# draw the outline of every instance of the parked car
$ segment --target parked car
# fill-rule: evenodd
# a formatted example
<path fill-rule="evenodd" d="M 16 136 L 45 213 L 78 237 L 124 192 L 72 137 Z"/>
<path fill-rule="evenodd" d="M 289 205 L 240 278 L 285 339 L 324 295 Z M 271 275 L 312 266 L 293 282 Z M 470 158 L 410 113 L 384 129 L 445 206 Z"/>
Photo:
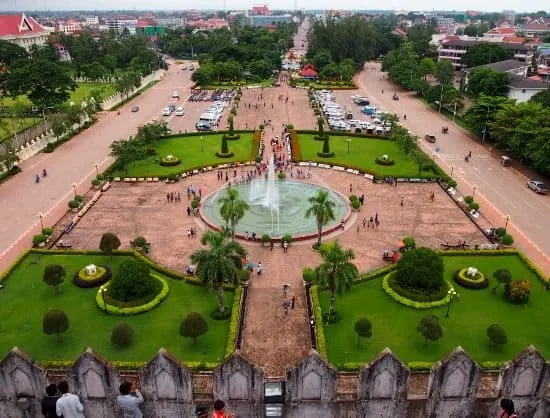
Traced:
<path fill-rule="evenodd" d="M 435 143 L 436 142 L 436 138 L 435 136 L 430 134 L 426 134 L 425 136 L 425 140 L 431 143 Z"/>
<path fill-rule="evenodd" d="M 133 112 L 134 113 L 139 111 L 139 107 L 135 105 L 133 107 L 132 105 L 131 112 Z"/>
<path fill-rule="evenodd" d="M 162 115 L 163 116 L 169 116 L 171 115 L 171 111 L 169 107 L 167 107 L 163 110 Z"/>
<path fill-rule="evenodd" d="M 208 122 L 202 121 L 198 121 L 195 126 L 198 132 L 199 131 L 211 131 L 212 129 L 212 125 Z"/>
<path fill-rule="evenodd" d="M 184 116 L 184 108 L 181 106 L 179 107 L 175 110 L 175 116 Z"/>
<path fill-rule="evenodd" d="M 527 182 L 527 187 L 532 190 L 539 194 L 547 194 L 548 190 L 545 186 L 543 182 L 534 180 L 531 180 Z"/>
<path fill-rule="evenodd" d="M 174 90 L 172 94 L 172 98 L 174 98 L 179 99 L 180 95 L 179 97 L 179 92 L 176 90 Z"/>
<path fill-rule="evenodd" d="M 355 104 L 362 106 L 369 105 L 370 105 L 370 101 L 367 98 L 361 97 L 354 100 Z"/>
<path fill-rule="evenodd" d="M 170 104 L 166 107 L 171 110 L 169 111 L 172 112 L 176 109 L 176 106 L 173 104 Z"/>

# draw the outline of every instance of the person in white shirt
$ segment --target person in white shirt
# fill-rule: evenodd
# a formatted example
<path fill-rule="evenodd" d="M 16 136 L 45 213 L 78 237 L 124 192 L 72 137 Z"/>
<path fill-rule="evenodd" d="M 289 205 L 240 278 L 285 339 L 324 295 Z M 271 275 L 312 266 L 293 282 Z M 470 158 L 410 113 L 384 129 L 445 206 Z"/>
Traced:
<path fill-rule="evenodd" d="M 67 381 L 61 381 L 58 385 L 58 389 L 62 396 L 57 400 L 56 405 L 56 410 L 57 416 L 65 418 L 85 418 L 83 406 L 78 396 L 69 392 L 69 387 Z"/>
<path fill-rule="evenodd" d="M 132 383 L 125 381 L 120 385 L 119 389 L 121 394 L 117 398 L 117 404 L 121 410 L 123 418 L 143 418 L 143 415 L 139 407 L 144 401 L 143 397 L 140 392 L 136 389 Z"/>

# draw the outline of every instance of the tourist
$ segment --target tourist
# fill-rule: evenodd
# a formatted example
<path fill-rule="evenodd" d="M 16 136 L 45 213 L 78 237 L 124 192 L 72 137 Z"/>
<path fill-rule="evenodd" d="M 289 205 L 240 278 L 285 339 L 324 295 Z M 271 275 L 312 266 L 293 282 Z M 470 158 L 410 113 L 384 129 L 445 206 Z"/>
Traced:
<path fill-rule="evenodd" d="M 367 220 L 365 216 L 362 221 L 363 228 L 367 227 Z"/>
<path fill-rule="evenodd" d="M 345 230 L 345 222 L 343 218 L 340 224 L 340 228 L 341 226 L 342 231 Z"/>
<path fill-rule="evenodd" d="M 272 239 L 270 242 L 270 251 L 273 251 L 274 245 L 274 243 Z"/>
<path fill-rule="evenodd" d="M 219 399 L 214 402 L 214 411 L 212 415 L 212 418 L 235 418 L 234 414 L 226 412 L 225 408 L 226 408 L 225 402 Z"/>
<path fill-rule="evenodd" d="M 260 275 L 261 275 L 263 268 L 262 262 L 260 261 L 258 261 L 257 270 L 257 274 Z"/>
<path fill-rule="evenodd" d="M 372 226 L 374 229 L 374 219 L 372 215 L 369 220 L 369 229 Z"/>
<path fill-rule="evenodd" d="M 351 183 L 349 186 L 349 192 L 352 193 L 353 189 L 353 187 Z"/>
<path fill-rule="evenodd" d="M 85 418 L 83 406 L 78 396 L 69 392 L 69 387 L 67 381 L 61 381 L 58 385 L 58 389 L 62 396 L 57 400 L 56 405 L 56 412 L 58 416 L 62 416 L 65 418 Z"/>
<path fill-rule="evenodd" d="M 144 401 L 143 397 L 139 391 L 132 383 L 125 381 L 119 387 L 120 394 L 117 398 L 117 404 L 120 409 L 122 413 L 122 418 L 142 418 L 143 415 L 139 407 Z"/>
<path fill-rule="evenodd" d="M 253 241 L 256 241 L 256 233 L 254 232 L 253 231 L 251 237 Z"/>
<path fill-rule="evenodd" d="M 288 252 L 288 242 L 284 241 L 282 247 L 283 245 L 283 252 L 286 253 Z"/>
<path fill-rule="evenodd" d="M 517 418 L 513 401 L 510 399 L 505 398 L 501 399 L 500 404 L 501 410 L 498 416 L 498 418 Z"/>
<path fill-rule="evenodd" d="M 192 233 L 191 228 L 188 228 L 187 231 L 187 236 L 189 239 L 192 235 Z"/>
<path fill-rule="evenodd" d="M 283 297 L 286 299 L 290 285 L 285 283 L 284 285 L 283 283 Z"/>
<path fill-rule="evenodd" d="M 291 309 L 294 309 L 295 305 L 296 298 L 295 295 L 292 295 L 291 300 Z"/>
<path fill-rule="evenodd" d="M 53 418 L 57 417 L 56 408 L 56 403 L 59 398 L 58 393 L 57 387 L 55 384 L 51 384 L 46 387 L 46 396 L 44 396 L 41 402 L 41 407 L 42 413 L 45 418 Z"/>
<path fill-rule="evenodd" d="M 244 236 L 246 240 L 249 240 L 249 232 L 247 231 L 246 230 Z"/>
<path fill-rule="evenodd" d="M 400 199 L 400 206 L 403 207 L 404 203 L 404 199 L 402 196 Z"/>
<path fill-rule="evenodd" d="M 170 193 L 167 193 L 166 198 L 167 198 L 167 202 L 171 201 L 170 200 Z"/>
<path fill-rule="evenodd" d="M 190 216 L 191 214 L 191 209 L 188 205 L 187 210 L 187 215 Z"/>
<path fill-rule="evenodd" d="M 288 315 L 288 313 L 291 303 L 287 300 L 286 299 L 283 303 L 284 314 L 287 315 Z"/>
<path fill-rule="evenodd" d="M 365 200 L 365 196 L 366 195 L 362 194 L 359 200 L 362 206 L 364 204 Z"/>

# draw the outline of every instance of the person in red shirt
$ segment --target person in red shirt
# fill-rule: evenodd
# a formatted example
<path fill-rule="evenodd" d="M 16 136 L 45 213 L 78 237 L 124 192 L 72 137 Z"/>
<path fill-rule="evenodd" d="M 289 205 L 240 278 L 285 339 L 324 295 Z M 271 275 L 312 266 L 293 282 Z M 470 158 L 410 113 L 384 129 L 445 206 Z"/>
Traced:
<path fill-rule="evenodd" d="M 501 410 L 498 416 L 498 418 L 517 418 L 517 415 L 515 414 L 515 410 L 513 401 L 510 399 L 505 398 L 501 399 L 500 404 Z"/>
<path fill-rule="evenodd" d="M 220 400 L 216 400 L 214 403 L 214 411 L 212 415 L 212 418 L 235 418 L 234 414 L 226 412 L 225 408 L 226 406 L 224 401 Z"/>

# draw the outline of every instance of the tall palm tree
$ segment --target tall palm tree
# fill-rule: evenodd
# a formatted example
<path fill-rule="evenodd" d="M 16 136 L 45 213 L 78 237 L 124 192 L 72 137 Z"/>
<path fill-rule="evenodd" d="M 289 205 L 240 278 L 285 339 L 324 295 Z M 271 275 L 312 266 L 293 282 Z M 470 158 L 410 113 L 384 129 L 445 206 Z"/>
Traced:
<path fill-rule="evenodd" d="M 245 251 L 240 244 L 234 241 L 227 241 L 228 234 L 222 232 L 208 231 L 201 237 L 201 243 L 210 247 L 207 249 L 200 249 L 191 254 L 191 259 L 192 263 L 197 265 L 196 273 L 199 279 L 210 289 L 215 289 L 218 297 L 218 309 L 220 313 L 225 312 L 225 300 L 223 288 L 223 284 L 227 281 L 233 283 L 237 282 L 240 260 L 247 255 Z"/>
<path fill-rule="evenodd" d="M 345 249 L 341 247 L 338 241 L 323 244 L 320 248 L 320 251 L 323 261 L 316 269 L 317 282 L 322 286 L 328 286 L 330 290 L 331 294 L 329 313 L 329 319 L 334 312 L 335 293 L 341 294 L 349 289 L 354 281 L 359 277 L 359 273 L 357 267 L 351 262 L 355 257 L 354 251 L 350 249 Z"/>
<path fill-rule="evenodd" d="M 235 225 L 244 217 L 246 210 L 250 209 L 245 200 L 239 199 L 239 193 L 237 189 L 229 187 L 226 192 L 225 196 L 220 199 L 220 213 L 222 217 L 226 222 L 226 226 L 231 225 L 231 233 L 233 242 L 235 238 Z"/>
<path fill-rule="evenodd" d="M 334 220 L 335 216 L 334 212 L 335 202 L 329 199 L 328 191 L 324 190 L 319 190 L 316 195 L 308 198 L 308 202 L 312 204 L 307 210 L 305 214 L 307 218 L 314 216 L 317 222 L 318 234 L 318 238 L 317 245 L 320 246 L 323 226 L 327 224 L 330 220 Z"/>

